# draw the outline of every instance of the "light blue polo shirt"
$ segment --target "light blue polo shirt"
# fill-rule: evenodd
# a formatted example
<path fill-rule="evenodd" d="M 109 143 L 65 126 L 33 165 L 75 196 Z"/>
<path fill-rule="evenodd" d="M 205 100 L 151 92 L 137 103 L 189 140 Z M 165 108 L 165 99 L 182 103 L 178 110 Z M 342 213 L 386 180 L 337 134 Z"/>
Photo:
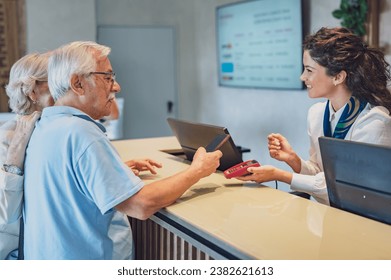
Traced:
<path fill-rule="evenodd" d="M 122 220 L 118 228 L 118 215 L 114 207 L 136 193 L 143 187 L 143 183 L 139 177 L 135 176 L 123 162 L 104 133 L 104 128 L 84 113 L 72 107 L 60 106 L 45 108 L 32 135 L 26 152 L 25 173 L 25 201 L 23 214 L 25 223 L 25 259 L 114 259 L 129 259 L 129 252 L 115 252 L 114 243 L 117 242 L 117 249 L 127 245 L 123 242 L 129 242 L 128 238 L 124 237 L 124 224 Z M 113 241 L 111 236 L 121 236 L 121 240 Z M 129 237 L 131 241 L 130 227 L 128 227 Z M 114 213 L 117 218 L 113 220 Z"/>

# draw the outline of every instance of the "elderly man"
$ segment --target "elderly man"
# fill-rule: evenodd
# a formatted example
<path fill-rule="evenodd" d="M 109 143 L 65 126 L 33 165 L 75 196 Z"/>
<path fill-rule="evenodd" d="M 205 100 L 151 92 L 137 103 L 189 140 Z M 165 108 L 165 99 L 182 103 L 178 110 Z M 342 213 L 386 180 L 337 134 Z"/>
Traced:
<path fill-rule="evenodd" d="M 29 143 L 27 151 L 25 169 L 25 204 L 24 208 L 25 228 L 25 259 L 113 259 L 113 243 L 108 234 L 114 230 L 111 221 L 116 211 L 140 219 L 145 219 L 163 207 L 170 205 L 192 185 L 204 177 L 214 172 L 218 166 L 221 152 L 207 153 L 204 148 L 199 148 L 189 168 L 168 178 L 146 185 L 123 163 L 103 132 L 104 128 L 93 119 L 99 119 L 109 114 L 114 94 L 120 91 L 120 87 L 114 78 L 114 74 L 108 57 L 110 48 L 91 42 L 74 42 L 60 48 L 54 52 L 49 62 L 49 87 L 55 101 L 55 105 L 44 110 Z M 116 257 L 126 259 L 125 255 Z"/>

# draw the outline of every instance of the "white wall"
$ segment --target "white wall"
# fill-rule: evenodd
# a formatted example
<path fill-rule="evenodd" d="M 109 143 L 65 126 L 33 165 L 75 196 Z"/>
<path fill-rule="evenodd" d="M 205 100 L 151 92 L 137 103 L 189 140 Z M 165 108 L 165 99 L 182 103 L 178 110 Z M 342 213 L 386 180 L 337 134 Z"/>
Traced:
<path fill-rule="evenodd" d="M 197 1 L 208 2 L 204 0 L 120 0 L 111 1 L 105 0 L 97 0 L 97 25 L 104 25 L 127 26 L 153 26 L 158 27 L 165 26 L 169 26 L 174 28 L 177 40 L 176 44 L 177 56 L 177 71 L 178 103 L 178 113 L 180 117 L 196 120 L 199 105 L 198 80 L 193 76 L 197 75 L 197 59 L 195 56 L 196 50 L 195 39 L 195 24 L 198 14 L 194 12 L 194 5 Z"/>
<path fill-rule="evenodd" d="M 51 50 L 71 41 L 80 40 L 90 40 L 94 41 L 96 38 L 95 0 L 27 0 L 26 3 L 26 14 L 27 52 L 41 52 Z"/>

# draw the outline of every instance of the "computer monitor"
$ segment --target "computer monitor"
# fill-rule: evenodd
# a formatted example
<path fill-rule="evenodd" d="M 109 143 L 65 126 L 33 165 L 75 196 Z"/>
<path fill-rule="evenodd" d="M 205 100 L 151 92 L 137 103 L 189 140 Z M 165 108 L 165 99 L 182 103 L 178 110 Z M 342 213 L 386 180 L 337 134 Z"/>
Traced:
<path fill-rule="evenodd" d="M 229 134 L 228 129 L 223 127 L 200 123 L 196 123 L 172 118 L 168 118 L 167 120 L 173 132 L 181 146 L 186 157 L 190 161 L 192 161 L 194 154 L 199 147 L 206 147 L 218 134 Z M 224 154 L 220 160 L 219 170 L 223 171 L 243 161 L 242 155 L 231 137 L 218 149 Z"/>
<path fill-rule="evenodd" d="M 319 142 L 329 198 L 331 206 L 388 224 L 391 224 L 391 147 L 390 147 L 325 137 L 320 137 Z"/>

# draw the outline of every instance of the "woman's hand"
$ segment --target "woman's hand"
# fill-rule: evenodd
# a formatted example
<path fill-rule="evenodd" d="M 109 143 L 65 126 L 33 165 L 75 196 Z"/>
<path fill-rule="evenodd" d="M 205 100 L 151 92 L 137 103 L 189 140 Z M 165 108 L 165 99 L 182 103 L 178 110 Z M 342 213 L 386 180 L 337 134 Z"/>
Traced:
<path fill-rule="evenodd" d="M 148 171 L 148 170 L 153 174 L 157 174 L 156 169 L 157 168 L 161 168 L 162 166 L 163 165 L 151 159 L 145 158 L 147 159 L 136 159 L 125 162 L 126 165 L 130 168 L 131 168 L 135 175 L 140 175 L 138 174 L 142 171 Z"/>
<path fill-rule="evenodd" d="M 255 167 L 251 167 L 246 170 L 252 174 L 240 177 L 235 178 L 242 181 L 254 181 L 258 183 L 260 183 L 277 180 L 278 181 L 284 182 L 290 184 L 292 180 L 292 174 L 289 172 L 282 170 L 270 165 L 263 165 L 265 166 Z"/>
<path fill-rule="evenodd" d="M 277 133 L 273 133 L 268 136 L 268 145 L 269 153 L 271 157 L 277 160 L 286 162 L 296 173 L 299 173 L 301 169 L 301 161 L 285 137 Z"/>
<path fill-rule="evenodd" d="M 269 153 L 271 157 L 277 160 L 286 162 L 294 152 L 292 148 L 286 138 L 280 134 L 275 133 L 271 133 L 273 134 L 268 135 L 268 145 Z"/>
<path fill-rule="evenodd" d="M 250 174 L 245 176 L 237 177 L 235 178 L 242 181 L 254 181 L 260 183 L 276 180 L 275 172 L 276 168 L 273 166 L 267 165 L 263 165 L 265 166 L 255 167 L 251 167 L 246 170 L 251 173 Z"/>

